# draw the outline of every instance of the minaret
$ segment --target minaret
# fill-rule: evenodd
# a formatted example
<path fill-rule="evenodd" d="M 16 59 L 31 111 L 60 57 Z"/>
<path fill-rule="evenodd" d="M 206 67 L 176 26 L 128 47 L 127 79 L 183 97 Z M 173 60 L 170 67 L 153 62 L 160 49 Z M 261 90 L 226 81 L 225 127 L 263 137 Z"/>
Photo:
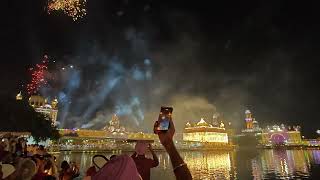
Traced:
<path fill-rule="evenodd" d="M 51 105 L 52 109 L 51 108 L 50 114 L 53 126 L 54 125 L 56 125 L 58 112 L 58 101 L 56 97 L 55 99 L 54 99 L 51 101 Z"/>
<path fill-rule="evenodd" d="M 58 101 L 56 97 L 55 99 L 51 101 L 51 105 L 53 109 L 57 109 Z"/>
<path fill-rule="evenodd" d="M 16 100 L 19 101 L 23 99 L 23 97 L 21 91 L 16 95 Z"/>
<path fill-rule="evenodd" d="M 253 127 L 253 123 L 252 112 L 251 114 L 250 110 L 246 110 L 245 113 L 246 128 L 247 129 L 252 129 Z"/>

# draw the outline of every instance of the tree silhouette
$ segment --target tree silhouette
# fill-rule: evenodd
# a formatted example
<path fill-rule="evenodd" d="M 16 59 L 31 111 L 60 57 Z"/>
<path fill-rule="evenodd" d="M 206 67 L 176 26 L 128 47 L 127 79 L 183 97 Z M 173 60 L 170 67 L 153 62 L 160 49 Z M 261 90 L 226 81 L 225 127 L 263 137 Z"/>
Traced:
<path fill-rule="evenodd" d="M 0 107 L 0 112 L 1 116 L 0 121 L 1 125 L 0 127 L 0 131 L 28 132 L 31 132 L 31 134 L 36 141 L 44 140 L 49 139 L 56 140 L 60 137 L 59 132 L 55 126 L 52 126 L 51 121 L 47 120 L 47 118 L 42 114 L 37 112 L 29 105 L 27 100 L 23 99 L 24 100 L 16 100 L 8 96 L 1 96 L 0 101 L 1 106 Z"/>

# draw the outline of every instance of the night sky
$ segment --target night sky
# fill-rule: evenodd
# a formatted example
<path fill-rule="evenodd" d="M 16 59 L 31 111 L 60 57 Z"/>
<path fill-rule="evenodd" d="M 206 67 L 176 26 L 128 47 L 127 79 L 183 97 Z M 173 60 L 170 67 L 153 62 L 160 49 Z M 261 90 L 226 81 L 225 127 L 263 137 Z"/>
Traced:
<path fill-rule="evenodd" d="M 75 21 L 61 12 L 54 12 L 49 15 L 46 10 L 47 1 L 34 0 L 30 1 L 6 0 L 2 3 L 1 41 L 2 45 L 1 67 L 2 95 L 14 95 L 30 80 L 28 68 L 39 62 L 45 54 L 58 62 L 52 69 L 73 63 L 79 69 L 80 86 L 67 93 L 68 78 L 52 84 L 46 95 L 53 97 L 62 92 L 69 96 L 68 103 L 72 104 L 65 116 L 63 126 L 68 127 L 87 123 L 94 119 L 101 113 L 108 118 L 118 103 L 124 108 L 129 103 L 136 102 L 144 115 L 143 120 L 138 114 L 136 126 L 142 123 L 145 130 L 150 129 L 160 105 L 166 103 L 176 105 L 177 124 L 181 128 L 186 121 L 200 119 L 201 115 L 197 111 L 198 106 L 208 120 L 212 117 L 213 109 L 221 114 L 225 120 L 233 122 L 238 129 L 244 126 L 244 110 L 249 108 L 262 126 L 275 124 L 301 125 L 304 134 L 310 137 L 315 136 L 315 131 L 320 128 L 318 114 L 320 91 L 318 78 L 319 58 L 319 34 L 320 30 L 318 6 L 309 2 L 279 1 L 219 1 L 201 2 L 193 1 L 119 0 L 87 0 L 87 16 Z M 90 98 L 95 96 L 101 87 L 106 85 L 102 77 L 106 74 L 106 83 L 120 74 L 121 78 L 101 100 L 84 119 L 79 118 L 84 110 L 90 108 Z M 140 70 L 147 73 L 148 69 L 144 66 L 152 66 L 152 77 L 139 77 Z M 122 69 L 113 74 L 115 69 L 119 64 Z M 130 72 L 138 72 L 136 80 L 134 73 L 131 80 Z M 116 62 L 116 66 L 110 65 L 109 62 Z M 136 111 L 131 109 L 127 115 Z M 177 112 L 178 108 L 182 110 L 187 112 Z M 67 107 L 62 103 L 61 108 Z M 91 85 L 93 81 L 97 85 Z"/>

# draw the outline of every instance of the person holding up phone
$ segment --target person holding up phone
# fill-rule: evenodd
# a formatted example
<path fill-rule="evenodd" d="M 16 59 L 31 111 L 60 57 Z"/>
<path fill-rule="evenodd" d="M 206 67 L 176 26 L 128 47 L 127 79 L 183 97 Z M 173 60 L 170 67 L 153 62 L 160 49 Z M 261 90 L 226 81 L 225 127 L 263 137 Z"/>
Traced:
<path fill-rule="evenodd" d="M 135 163 L 138 171 L 141 176 L 143 180 L 150 180 L 150 172 L 151 168 L 156 167 L 159 165 L 159 161 L 158 158 L 154 152 L 152 148 L 151 144 L 147 144 L 146 142 L 141 141 L 137 141 L 134 154 L 131 156 Z M 154 158 L 152 159 L 145 157 L 145 153 L 148 148 Z"/>
<path fill-rule="evenodd" d="M 160 141 L 169 155 L 173 168 L 174 173 L 177 180 L 191 180 L 192 178 L 191 174 L 186 164 L 181 157 L 176 148 L 173 141 L 173 138 L 175 131 L 174 125 L 172 119 L 172 112 L 173 108 L 171 107 L 161 107 L 161 112 L 160 112 L 158 120 L 155 122 L 154 127 L 154 133 L 159 135 L 158 136 Z M 164 128 L 167 123 L 168 125 L 167 130 Z M 165 121 L 168 120 L 168 123 L 163 121 Z"/>

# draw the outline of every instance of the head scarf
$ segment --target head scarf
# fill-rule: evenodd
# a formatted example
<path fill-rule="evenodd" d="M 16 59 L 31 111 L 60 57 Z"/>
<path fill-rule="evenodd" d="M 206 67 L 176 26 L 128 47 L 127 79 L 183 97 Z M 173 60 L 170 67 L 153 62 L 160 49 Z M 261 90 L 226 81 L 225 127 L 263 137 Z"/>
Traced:
<path fill-rule="evenodd" d="M 105 156 L 101 155 L 95 155 L 92 159 L 92 161 L 94 165 L 97 169 L 101 169 L 108 161 L 108 160 Z"/>
<path fill-rule="evenodd" d="M 141 180 L 141 177 L 138 172 L 135 164 L 133 160 L 130 156 L 126 155 L 121 155 L 116 157 L 111 160 L 101 169 L 93 176 L 90 178 L 93 180 Z"/>
<path fill-rule="evenodd" d="M 30 159 L 21 159 L 18 165 L 17 169 L 18 175 L 17 174 L 18 178 L 16 179 L 26 179 L 24 180 L 32 179 L 32 178 L 36 173 L 36 164 Z"/>
<path fill-rule="evenodd" d="M 140 141 L 139 141 L 136 143 L 135 150 L 138 156 L 139 155 L 144 155 L 147 149 L 148 145 L 147 143 Z"/>
<path fill-rule="evenodd" d="M 14 166 L 10 164 L 3 164 L 1 163 L 0 165 L 2 169 L 2 177 L 0 177 L 0 179 L 4 179 L 13 173 L 15 170 Z"/>

